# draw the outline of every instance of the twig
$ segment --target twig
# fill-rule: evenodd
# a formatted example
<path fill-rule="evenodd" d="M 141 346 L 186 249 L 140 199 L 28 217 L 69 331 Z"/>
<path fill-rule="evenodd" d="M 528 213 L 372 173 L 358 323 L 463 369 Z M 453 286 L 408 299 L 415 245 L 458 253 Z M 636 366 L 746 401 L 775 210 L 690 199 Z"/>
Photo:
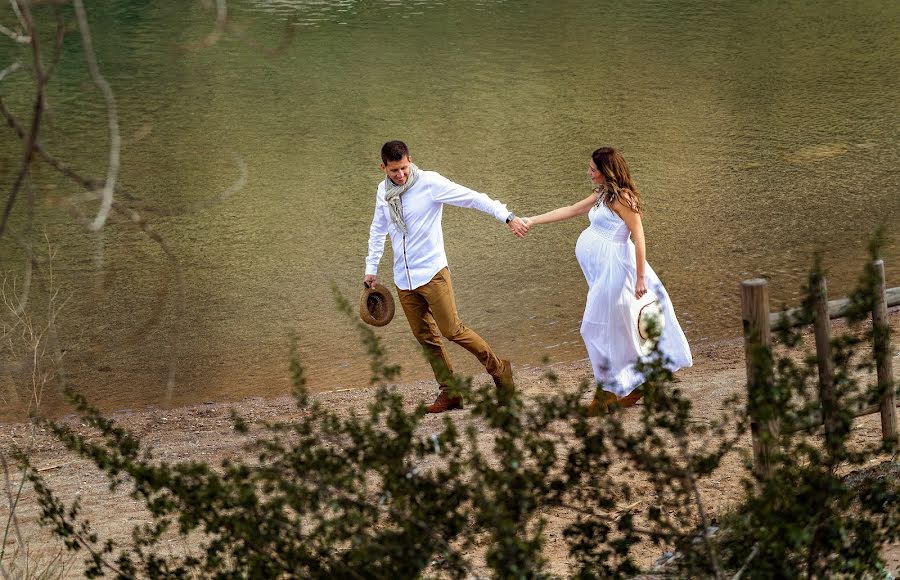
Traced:
<path fill-rule="evenodd" d="M 20 8 L 18 4 L 18 0 L 10 0 L 10 3 L 15 14 L 19 22 L 22 27 L 27 29 L 29 28 L 26 23 Z"/>
<path fill-rule="evenodd" d="M 107 105 L 108 125 L 110 140 L 109 164 L 100 208 L 96 217 L 90 228 L 94 231 L 102 230 L 112 206 L 114 189 L 119 170 L 121 142 L 119 131 L 117 112 L 114 96 L 108 83 L 99 71 L 92 43 L 90 31 L 84 7 L 83 0 L 74 0 L 74 6 L 79 28 L 81 33 L 85 56 L 90 75 L 102 94 Z"/>
<path fill-rule="evenodd" d="M 19 34 L 0 24 L 0 33 L 1 33 L 7 36 L 17 43 L 26 44 L 31 42 L 31 37 L 22 35 Z"/>
<path fill-rule="evenodd" d="M 226 200 L 239 191 L 245 186 L 248 180 L 249 174 L 248 166 L 242 157 L 235 152 L 231 152 L 239 171 L 239 175 L 235 181 L 226 189 L 215 198 L 214 202 L 208 202 L 205 206 L 210 206 Z"/>
<path fill-rule="evenodd" d="M 62 463 L 44 467 L 37 469 L 36 471 L 40 472 L 44 472 L 53 470 L 61 468 L 69 465 L 73 462 L 69 461 L 71 462 Z"/>
<path fill-rule="evenodd" d="M 217 195 L 207 200 L 198 202 L 189 206 L 188 211 L 200 211 L 214 207 L 224 202 L 236 193 L 245 187 L 249 178 L 249 170 L 247 164 L 244 160 L 237 152 L 230 151 L 239 172 L 239 174 L 232 184 Z"/>
<path fill-rule="evenodd" d="M 30 164 L 34 155 L 34 147 L 36 143 L 45 103 L 44 88 L 46 81 L 41 60 L 41 55 L 38 40 L 34 30 L 29 9 L 27 5 L 18 7 L 22 11 L 17 13 L 31 36 L 32 55 L 36 78 L 36 94 L 33 107 L 34 111 L 30 130 L 27 135 L 21 167 L 10 192 L 0 223 L 0 237 L 4 233 L 19 190 L 30 168 Z M 13 6 L 17 7 L 19 0 L 12 0 Z"/>
<path fill-rule="evenodd" d="M 66 22 L 61 8 L 58 4 L 55 8 L 57 20 L 57 27 L 55 36 L 54 49 L 52 57 L 45 73 L 48 80 L 52 77 L 54 71 L 61 57 L 64 38 L 65 38 L 66 28 Z"/>
<path fill-rule="evenodd" d="M 739 580 L 746 569 L 750 563 L 755 557 L 759 551 L 759 545 L 755 544 L 742 567 L 738 571 L 733 577 L 732 580 Z"/>
<path fill-rule="evenodd" d="M 113 201 L 111 206 L 114 210 L 128 218 L 131 223 L 140 229 L 151 239 L 159 245 L 175 270 L 178 283 L 178 296 L 175 302 L 176 310 L 176 320 L 180 320 L 183 312 L 184 278 L 180 263 L 166 240 L 151 227 L 139 212 L 119 201 Z M 34 144 L 34 150 L 46 161 L 57 170 L 89 191 L 95 190 L 101 187 L 101 182 L 81 175 L 50 154 L 37 140 Z M 169 364 L 170 370 L 167 382 L 167 396 L 171 397 L 175 384 L 177 352 L 178 341 L 173 341 L 173 346 Z M 0 98 L 0 112 L 5 118 L 8 124 L 21 138 L 25 137 L 25 131 Z"/>
<path fill-rule="evenodd" d="M 679 442 L 685 463 L 685 481 L 697 505 L 702 527 L 702 537 L 708 553 L 711 565 L 715 575 L 716 580 L 723 579 L 723 574 L 720 567 L 714 546 L 710 540 L 709 535 L 709 525 L 706 510 L 698 489 L 691 465 L 691 458 L 689 453 L 687 439 L 681 438 Z"/>
<path fill-rule="evenodd" d="M 10 525 L 13 527 L 19 546 L 24 549 L 25 543 L 24 543 L 16 513 L 17 504 L 22 492 L 26 478 L 24 473 L 16 494 L 13 497 L 11 483 L 9 473 L 9 467 L 5 455 L 0 454 L 0 465 L 2 467 L 4 478 L 4 487 L 9 504 L 10 512 L 3 537 L 3 544 L 0 548 L 0 559 L 4 553 Z"/>
<path fill-rule="evenodd" d="M 619 523 L 619 518 L 606 514 L 602 514 L 563 502 L 554 502 L 550 504 L 572 510 L 578 513 L 602 520 L 611 523 Z M 677 533 L 632 526 L 629 529 L 634 532 L 646 535 L 661 537 L 669 539 L 683 538 L 683 535 Z"/>
<path fill-rule="evenodd" d="M 18 60 L 1 71 L 0 72 L 0 82 L 8 75 L 16 71 L 21 68 L 21 64 Z"/>

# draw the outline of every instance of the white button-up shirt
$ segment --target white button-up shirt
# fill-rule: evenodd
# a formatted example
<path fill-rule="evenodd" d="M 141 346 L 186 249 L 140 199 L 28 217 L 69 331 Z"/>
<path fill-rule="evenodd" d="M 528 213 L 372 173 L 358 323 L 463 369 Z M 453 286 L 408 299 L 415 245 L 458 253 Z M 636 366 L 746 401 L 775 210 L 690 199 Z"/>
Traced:
<path fill-rule="evenodd" d="M 503 203 L 453 182 L 436 172 L 420 170 L 418 180 L 401 196 L 404 219 L 408 232 L 405 236 L 392 221 L 385 197 L 384 180 L 377 188 L 374 216 L 370 229 L 365 274 L 376 275 L 379 262 L 383 254 L 386 234 L 390 234 L 394 258 L 394 281 L 398 288 L 405 290 L 414 289 L 427 283 L 442 269 L 448 265 L 444 244 L 441 224 L 443 204 L 477 209 L 504 223 L 510 212 Z"/>

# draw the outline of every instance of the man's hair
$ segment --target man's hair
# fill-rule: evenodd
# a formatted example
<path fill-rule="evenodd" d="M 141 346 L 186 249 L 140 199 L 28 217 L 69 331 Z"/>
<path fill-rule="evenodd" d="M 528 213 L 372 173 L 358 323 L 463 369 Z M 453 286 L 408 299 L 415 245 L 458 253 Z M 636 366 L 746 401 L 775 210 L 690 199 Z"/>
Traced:
<path fill-rule="evenodd" d="M 381 152 L 381 156 L 383 163 L 387 164 L 389 162 L 402 160 L 405 157 L 409 157 L 409 150 L 407 146 L 404 142 L 397 140 L 386 142 L 382 147 Z"/>

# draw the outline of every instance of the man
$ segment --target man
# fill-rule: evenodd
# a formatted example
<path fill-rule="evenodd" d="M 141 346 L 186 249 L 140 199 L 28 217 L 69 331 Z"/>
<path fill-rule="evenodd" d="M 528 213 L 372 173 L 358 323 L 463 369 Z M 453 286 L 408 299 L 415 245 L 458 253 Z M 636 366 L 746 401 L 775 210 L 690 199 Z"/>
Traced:
<path fill-rule="evenodd" d="M 399 299 L 414 336 L 425 349 L 441 389 L 435 401 L 426 408 L 429 414 L 462 408 L 462 400 L 458 393 L 449 393 L 449 379 L 452 375 L 452 366 L 441 341 L 441 335 L 458 344 L 476 356 L 494 380 L 500 395 L 513 390 L 512 369 L 508 360 L 498 358 L 484 339 L 463 324 L 459 319 L 444 247 L 441 223 L 443 203 L 477 209 L 505 223 L 516 236 L 523 237 L 528 229 L 524 222 L 507 210 L 506 205 L 451 181 L 436 172 L 419 170 L 412 161 L 406 144 L 400 141 L 391 141 L 384 144 L 381 151 L 382 162 L 380 167 L 387 177 L 377 187 L 375 210 L 370 230 L 364 282 L 371 287 L 376 284 L 377 267 L 383 253 L 386 234 L 390 234 L 394 257 L 394 280 L 398 290 Z"/>

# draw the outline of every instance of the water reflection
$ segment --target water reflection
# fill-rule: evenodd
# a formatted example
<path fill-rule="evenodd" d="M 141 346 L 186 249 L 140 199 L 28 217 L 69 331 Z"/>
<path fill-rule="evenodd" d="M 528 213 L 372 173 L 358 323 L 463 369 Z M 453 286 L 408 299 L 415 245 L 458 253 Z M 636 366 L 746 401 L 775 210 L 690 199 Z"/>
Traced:
<path fill-rule="evenodd" d="M 108 408 L 285 393 L 288 336 L 297 332 L 314 388 L 365 386 L 367 366 L 351 325 L 332 307 L 331 280 L 351 300 L 359 293 L 381 142 L 397 137 L 408 141 L 419 165 L 502 199 L 521 215 L 537 213 L 584 197 L 590 187 L 583 173 L 589 152 L 603 143 L 619 146 L 629 160 L 647 203 L 648 257 L 664 280 L 692 345 L 698 348 L 739 335 L 738 281 L 757 274 L 771 277 L 774 302 L 793 302 L 814 250 L 825 251 L 831 295 L 845 294 L 857 278 L 869 234 L 877 223 L 900 224 L 900 136 L 896 2 L 772 3 L 653 2 L 636 4 L 517 2 L 229 2 L 230 32 L 212 46 L 204 45 L 215 17 L 198 2 L 183 5 L 117 0 L 91 16 L 101 67 L 117 95 L 124 141 L 121 183 L 156 230 L 171 242 L 185 276 L 176 302 L 176 276 L 158 245 L 119 217 L 106 232 L 104 270 L 94 265 L 95 240 L 74 224 L 67 201 L 76 189 L 45 167 L 35 173 L 38 221 L 32 235 L 47 233 L 59 249 L 55 271 L 72 297 L 59 323 L 70 378 Z M 586 289 L 572 251 L 583 222 L 547 226 L 521 242 L 481 214 L 448 207 L 443 225 L 462 318 L 517 364 L 584 358 L 578 330 Z M 50 113 L 41 140 L 54 153 L 88 175 L 103 175 L 106 139 L 103 102 L 87 77 L 78 42 L 68 42 L 49 90 Z M 404 362 L 406 379 L 429 376 L 401 315 L 380 333 L 392 355 Z M 30 112 L 31 80 L 22 70 L 2 81 L 3 101 L 22 119 Z M 0 180 L 7 191 L 22 158 L 20 141 L 0 139 Z M 20 271 L 24 256 L 8 237 L 0 240 L 3 270 Z M 894 238 L 884 252 L 889 285 L 900 285 L 900 251 Z M 167 399 L 168 360 L 176 357 L 179 385 Z M 1 62 L 28 61 L 16 48 L 0 43 Z M 480 370 L 464 354 L 450 353 L 464 373 Z M 390 250 L 382 260 L 381 277 L 390 277 Z M 305 26 L 301 34 L 288 35 L 285 23 Z M 89 216 L 96 207 L 80 200 L 77 207 Z M 18 206 L 13 223 L 23 225 L 24 208 Z"/>

